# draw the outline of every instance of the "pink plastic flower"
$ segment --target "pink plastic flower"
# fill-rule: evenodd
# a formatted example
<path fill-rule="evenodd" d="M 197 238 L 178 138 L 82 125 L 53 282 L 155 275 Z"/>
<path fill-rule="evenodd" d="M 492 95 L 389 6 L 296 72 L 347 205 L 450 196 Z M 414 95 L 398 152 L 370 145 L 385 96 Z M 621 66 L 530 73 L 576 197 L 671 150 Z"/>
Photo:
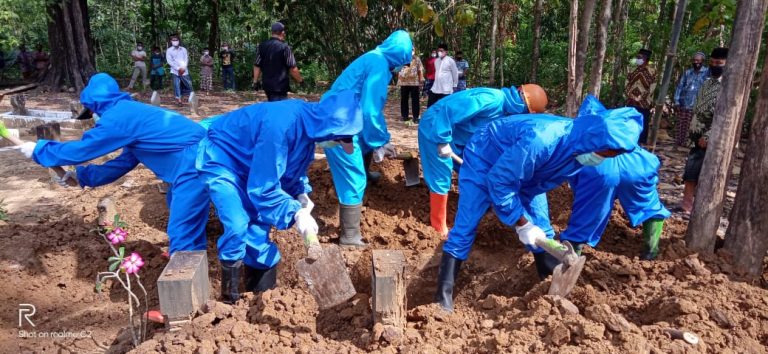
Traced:
<path fill-rule="evenodd" d="M 115 245 L 125 241 L 125 240 L 127 236 L 127 232 L 121 228 L 117 227 L 107 234 L 107 237 L 110 242 Z"/>
<path fill-rule="evenodd" d="M 137 273 L 144 264 L 143 260 L 139 254 L 133 251 L 130 256 L 126 257 L 122 262 L 121 266 L 127 274 Z"/>

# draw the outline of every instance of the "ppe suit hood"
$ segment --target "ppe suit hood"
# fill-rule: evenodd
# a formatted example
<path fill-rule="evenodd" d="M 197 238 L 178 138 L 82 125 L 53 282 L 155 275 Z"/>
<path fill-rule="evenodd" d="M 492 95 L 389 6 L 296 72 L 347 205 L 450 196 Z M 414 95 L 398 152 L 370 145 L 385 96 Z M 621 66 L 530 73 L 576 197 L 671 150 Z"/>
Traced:
<path fill-rule="evenodd" d="M 501 90 L 504 94 L 504 98 L 505 97 L 503 110 L 506 115 L 528 113 L 528 110 L 523 99 L 520 95 L 516 87 L 513 86 L 509 88 L 501 88 Z"/>
<path fill-rule="evenodd" d="M 359 106 L 359 99 L 353 90 L 343 90 L 341 91 L 327 94 L 317 103 L 312 105 L 310 111 L 302 117 L 306 133 L 313 141 L 322 141 L 333 140 L 343 138 L 349 138 L 357 134 L 362 130 L 363 124 L 362 112 Z"/>
<path fill-rule="evenodd" d="M 617 150 L 627 152 L 634 150 L 642 129 L 643 117 L 636 109 L 628 107 L 607 110 L 595 97 L 590 95 L 585 99 L 573 124 L 572 130 L 568 137 L 567 144 L 573 147 L 573 152 L 577 154 L 610 150 Z"/>
<path fill-rule="evenodd" d="M 118 84 L 111 76 L 105 73 L 99 73 L 91 77 L 87 85 L 81 93 L 80 100 L 84 107 L 101 116 L 110 108 L 118 102 L 122 100 L 131 100 L 130 95 L 120 91 Z"/>
<path fill-rule="evenodd" d="M 376 50 L 380 51 L 387 61 L 391 69 L 392 68 L 410 63 L 412 59 L 412 54 L 413 46 L 412 41 L 408 33 L 403 30 L 398 30 L 391 34 L 384 42 L 377 46 Z"/>

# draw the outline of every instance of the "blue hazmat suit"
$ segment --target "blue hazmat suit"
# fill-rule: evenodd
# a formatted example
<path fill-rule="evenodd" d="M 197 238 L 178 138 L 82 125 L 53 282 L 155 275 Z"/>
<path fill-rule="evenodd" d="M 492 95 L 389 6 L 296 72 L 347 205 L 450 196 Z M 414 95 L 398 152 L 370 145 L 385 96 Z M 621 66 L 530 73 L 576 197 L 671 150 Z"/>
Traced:
<path fill-rule="evenodd" d="M 354 139 L 355 151 L 351 154 L 346 154 L 340 146 L 324 149 L 331 170 L 336 191 L 341 204 L 348 205 L 361 204 L 366 186 L 366 174 L 362 156 L 389 142 L 390 138 L 383 111 L 387 97 L 388 84 L 391 80 L 393 68 L 411 63 L 413 44 L 407 31 L 399 30 L 393 33 L 379 46 L 357 58 L 344 70 L 324 96 L 331 95 L 342 90 L 354 90 L 359 96 L 363 119 L 363 129 Z"/>
<path fill-rule="evenodd" d="M 240 260 L 252 268 L 265 269 L 274 267 L 281 258 L 278 248 L 269 238 L 270 228 L 287 229 L 293 225 L 295 213 L 301 208 L 300 202 L 295 199 L 298 195 L 312 192 L 306 172 L 314 157 L 315 142 L 351 137 L 361 131 L 363 122 L 359 109 L 359 100 L 354 92 L 347 90 L 324 96 L 320 103 L 311 103 L 300 100 L 288 100 L 251 105 L 217 117 L 210 124 L 207 135 L 201 142 L 196 164 L 201 179 L 207 186 L 225 232 L 217 241 L 220 261 L 232 262 Z"/>
<path fill-rule="evenodd" d="M 454 224 L 443 247 L 443 251 L 460 260 L 466 260 L 473 244 L 478 223 L 491 205 L 501 221 L 508 225 L 514 225 L 522 216 L 541 228 L 550 237 L 555 236 L 549 221 L 546 192 L 557 187 L 583 167 L 574 157 L 579 154 L 609 150 L 632 151 L 642 128 L 642 117 L 634 108 L 621 108 L 597 114 L 582 116 L 574 120 L 546 114 L 526 114 L 510 116 L 493 121 L 477 131 L 464 150 L 464 162 L 459 175 L 459 205 Z"/>
<path fill-rule="evenodd" d="M 162 180 L 170 184 L 166 199 L 170 212 L 167 230 L 171 254 L 177 251 L 206 250 L 207 246 L 205 229 L 208 219 L 210 200 L 204 186 L 198 179 L 195 163 L 199 141 L 204 137 L 205 130 L 195 122 L 175 112 L 135 101 L 126 93 L 120 91 L 117 82 L 107 74 L 100 73 L 93 76 L 81 94 L 81 103 L 100 117 L 95 126 L 85 132 L 80 141 L 62 142 L 39 140 L 33 154 L 34 161 L 46 167 L 81 164 L 119 149 L 123 151 L 118 157 L 100 165 L 78 166 L 76 173 L 81 186 L 95 187 L 110 183 L 120 178 L 141 163 L 151 170 Z"/>
<path fill-rule="evenodd" d="M 455 154 L 462 157 L 462 151 L 475 131 L 495 119 L 509 115 L 527 113 L 525 103 L 515 87 L 498 89 L 488 88 L 475 88 L 462 91 L 445 97 L 426 110 L 419 124 L 418 135 L 419 150 L 424 179 L 430 191 L 439 194 L 447 194 L 451 185 L 451 174 L 452 168 L 459 172 L 459 165 L 454 163 L 450 157 L 439 157 L 437 144 L 449 143 Z"/>
<path fill-rule="evenodd" d="M 611 212 L 617 198 L 634 228 L 650 219 L 667 219 L 671 214 L 660 201 L 657 189 L 660 161 L 655 155 L 637 146 L 633 151 L 606 159 L 598 166 L 586 166 L 568 180 L 574 195 L 572 212 L 567 229 L 560 234 L 560 239 L 576 243 L 585 243 L 594 248 L 598 243 L 609 221 Z M 580 110 L 580 115 L 599 114 L 607 110 L 592 96 L 588 96 Z"/>

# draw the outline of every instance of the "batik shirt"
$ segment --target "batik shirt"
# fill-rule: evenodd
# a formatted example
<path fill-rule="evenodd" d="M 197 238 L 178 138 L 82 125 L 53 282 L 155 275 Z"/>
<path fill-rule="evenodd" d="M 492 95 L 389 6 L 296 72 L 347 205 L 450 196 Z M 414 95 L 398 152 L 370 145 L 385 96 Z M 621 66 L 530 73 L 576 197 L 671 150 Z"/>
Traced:
<path fill-rule="evenodd" d="M 630 73 L 627 79 L 627 84 L 625 92 L 627 98 L 626 105 L 629 106 L 638 107 L 646 109 L 651 109 L 653 105 L 652 100 L 652 94 L 655 87 L 656 74 L 654 69 L 647 65 L 636 68 L 632 73 Z"/>
<path fill-rule="evenodd" d="M 702 85 L 697 96 L 695 105 L 693 109 L 693 118 L 691 123 L 690 134 L 691 139 L 695 144 L 701 136 L 708 137 L 712 122 L 716 103 L 722 86 L 720 78 L 715 78 L 709 77 Z"/>

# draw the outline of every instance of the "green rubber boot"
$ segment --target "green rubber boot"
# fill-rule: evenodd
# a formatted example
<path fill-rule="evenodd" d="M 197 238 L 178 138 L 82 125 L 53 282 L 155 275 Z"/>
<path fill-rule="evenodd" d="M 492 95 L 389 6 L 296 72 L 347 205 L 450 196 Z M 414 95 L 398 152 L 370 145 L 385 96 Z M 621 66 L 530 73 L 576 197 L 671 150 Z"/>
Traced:
<path fill-rule="evenodd" d="M 642 260 L 654 260 L 658 255 L 660 238 L 663 231 L 664 219 L 649 219 L 643 223 L 643 237 L 644 241 L 643 252 L 641 256 Z"/>

